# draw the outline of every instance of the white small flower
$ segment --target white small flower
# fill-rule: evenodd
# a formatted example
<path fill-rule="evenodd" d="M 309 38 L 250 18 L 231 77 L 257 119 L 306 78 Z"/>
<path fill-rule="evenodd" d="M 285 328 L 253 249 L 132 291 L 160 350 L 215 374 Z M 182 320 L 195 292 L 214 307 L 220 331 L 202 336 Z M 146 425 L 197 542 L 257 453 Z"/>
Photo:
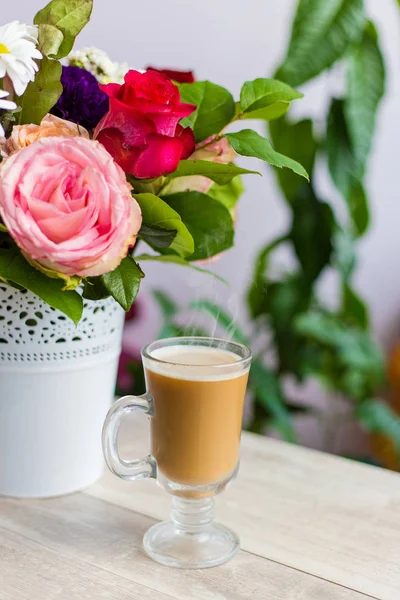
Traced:
<path fill-rule="evenodd" d="M 86 47 L 81 50 L 77 50 L 71 53 L 68 58 L 68 64 L 71 66 L 77 66 L 86 70 L 93 74 L 100 84 L 115 83 L 123 83 L 123 79 L 129 68 L 128 63 L 118 63 L 111 60 L 105 52 L 95 47 Z"/>
<path fill-rule="evenodd" d="M 8 100 L 4 100 L 4 98 L 8 96 L 8 92 L 4 91 L 5 90 L 0 89 L 0 109 L 3 110 L 14 110 L 18 107 L 17 106 L 14 102 Z M 4 139 L 5 132 L 0 122 L 0 145 L 3 137 Z"/>
<path fill-rule="evenodd" d="M 15 92 L 19 97 L 23 94 L 29 82 L 34 80 L 35 74 L 38 70 L 38 66 L 33 59 L 41 59 L 42 55 L 36 47 L 38 35 L 38 31 L 36 26 L 28 26 L 17 21 L 15 21 L 0 27 L 0 80 L 7 74 L 11 79 Z"/>

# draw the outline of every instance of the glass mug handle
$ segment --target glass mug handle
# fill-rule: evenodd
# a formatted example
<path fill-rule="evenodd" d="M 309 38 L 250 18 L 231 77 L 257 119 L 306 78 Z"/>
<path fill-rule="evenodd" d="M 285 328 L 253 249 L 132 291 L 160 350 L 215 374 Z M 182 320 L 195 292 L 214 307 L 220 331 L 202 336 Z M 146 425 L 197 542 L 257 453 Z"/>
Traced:
<path fill-rule="evenodd" d="M 120 478 L 127 480 L 133 480 L 147 478 L 156 478 L 157 473 L 156 462 L 154 458 L 150 455 L 146 457 L 130 460 L 125 460 L 120 457 L 118 450 L 118 436 L 121 423 L 124 416 L 129 413 L 135 411 L 141 411 L 151 416 L 154 414 L 153 400 L 150 394 L 146 393 L 140 396 L 125 396 L 116 401 L 109 410 L 104 423 L 102 435 L 102 441 L 103 451 L 106 463 L 109 469 Z"/>

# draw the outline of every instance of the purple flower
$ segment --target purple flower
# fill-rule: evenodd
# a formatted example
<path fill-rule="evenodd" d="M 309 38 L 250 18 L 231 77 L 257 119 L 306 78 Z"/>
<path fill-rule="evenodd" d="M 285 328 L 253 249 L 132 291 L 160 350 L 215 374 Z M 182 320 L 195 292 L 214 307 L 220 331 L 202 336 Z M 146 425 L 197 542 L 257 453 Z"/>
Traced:
<path fill-rule="evenodd" d="M 66 120 L 78 123 L 89 130 L 94 129 L 103 116 L 107 113 L 109 106 L 109 99 L 107 95 L 99 89 L 99 85 L 95 77 L 89 72 L 79 67 L 73 66 L 63 66 L 62 71 L 61 82 L 63 86 L 63 91 L 56 105 L 52 108 L 51 113 Z"/>

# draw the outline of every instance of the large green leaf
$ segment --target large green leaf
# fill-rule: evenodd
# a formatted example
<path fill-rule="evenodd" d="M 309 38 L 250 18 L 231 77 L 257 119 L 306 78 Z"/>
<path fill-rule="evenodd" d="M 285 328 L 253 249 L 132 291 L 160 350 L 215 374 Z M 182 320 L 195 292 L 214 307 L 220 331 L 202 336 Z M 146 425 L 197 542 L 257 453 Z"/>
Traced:
<path fill-rule="evenodd" d="M 259 118 L 267 120 L 277 118 L 283 115 L 288 109 L 293 100 L 303 97 L 303 95 L 292 88 L 288 85 L 278 80 L 263 78 L 259 78 L 252 81 L 245 82 L 241 89 L 240 96 L 240 109 L 239 118 Z"/>
<path fill-rule="evenodd" d="M 181 325 L 177 323 L 172 323 L 168 322 L 163 325 L 161 329 L 157 335 L 158 338 L 163 339 L 173 337 L 185 337 L 189 336 L 204 337 L 208 337 L 208 332 L 203 328 L 195 324 L 190 323 L 190 321 L 188 325 Z"/>
<path fill-rule="evenodd" d="M 310 284 L 302 277 L 301 273 L 293 273 L 279 281 L 268 282 L 265 288 L 265 300 L 263 312 L 268 318 L 268 322 L 270 326 L 278 357 L 279 369 L 281 373 L 289 372 L 300 378 L 303 372 L 302 357 L 304 350 L 304 343 L 294 329 L 293 323 L 297 315 L 308 310 L 312 296 Z"/>
<path fill-rule="evenodd" d="M 366 332 L 345 323 L 342 318 L 310 311 L 309 313 L 297 316 L 295 323 L 296 331 L 336 351 L 343 365 L 347 368 L 359 369 L 366 372 L 377 385 L 382 383 L 384 379 L 384 357 L 382 351 Z"/>
<path fill-rule="evenodd" d="M 175 239 L 177 235 L 177 229 L 167 229 L 154 225 L 150 225 L 143 222 L 140 229 L 140 238 L 147 242 L 153 249 L 164 250 L 170 247 Z"/>
<path fill-rule="evenodd" d="M 25 124 L 30 123 L 39 124 L 44 117 L 56 103 L 62 92 L 62 85 L 60 80 L 62 71 L 61 65 L 58 61 L 49 59 L 45 57 L 42 60 L 38 61 L 39 69 L 34 81 L 29 83 L 25 92 L 19 99 L 18 102 L 22 109 L 19 115 L 19 124 Z"/>
<path fill-rule="evenodd" d="M 300 0 L 297 10 L 292 29 L 290 41 L 286 57 L 275 76 L 291 85 L 297 86 L 316 76 L 344 55 L 350 45 L 360 40 L 365 19 L 364 13 L 363 0 Z"/>
<path fill-rule="evenodd" d="M 212 180 L 219 185 L 224 185 L 230 183 L 233 179 L 239 175 L 248 174 L 261 174 L 258 172 L 249 170 L 239 167 L 233 163 L 223 164 L 210 161 L 198 160 L 181 160 L 177 168 L 173 173 L 169 175 L 170 180 L 178 177 L 197 176 L 204 176 Z"/>
<path fill-rule="evenodd" d="M 189 126 L 193 129 L 197 142 L 200 142 L 214 134 L 218 133 L 232 120 L 235 114 L 235 103 L 233 98 L 229 91 L 222 87 L 208 81 L 202 81 L 189 84 L 182 84 L 179 86 L 181 98 L 183 102 L 195 104 L 198 108 L 193 114 L 183 119 L 180 123 L 185 127 Z"/>
<path fill-rule="evenodd" d="M 32 292 L 52 307 L 62 312 L 77 325 L 82 315 L 83 307 L 83 302 L 81 296 L 75 291 L 63 291 L 63 286 L 64 282 L 60 279 L 49 278 L 40 271 L 36 269 L 25 260 L 21 254 L 17 253 L 13 250 L 0 249 L 0 277 L 4 280 L 14 283 Z"/>
<path fill-rule="evenodd" d="M 333 99 L 331 105 L 328 119 L 326 145 L 327 149 L 329 170 L 334 183 L 343 196 L 347 203 L 350 216 L 354 226 L 354 233 L 359 236 L 363 235 L 367 230 L 369 223 L 369 214 L 367 197 L 361 181 L 356 177 L 356 171 L 355 160 L 344 115 L 344 100 Z"/>
<path fill-rule="evenodd" d="M 53 0 L 35 15 L 34 22 L 37 25 L 52 25 L 62 33 L 63 39 L 59 46 L 55 58 L 61 58 L 67 56 L 72 49 L 76 37 L 90 19 L 93 6 L 93 0 Z"/>
<path fill-rule="evenodd" d="M 191 191 L 193 192 L 183 192 L 166 196 L 165 199 L 169 206 L 178 213 L 191 235 L 194 241 L 194 252 L 189 257 L 191 261 L 196 260 L 203 260 L 211 257 L 232 247 L 234 239 L 234 230 L 232 217 L 228 209 L 217 200 L 203 193 Z"/>
<path fill-rule="evenodd" d="M 342 306 L 343 315 L 346 320 L 351 322 L 363 329 L 368 329 L 369 323 L 369 318 L 368 309 L 365 303 L 350 285 L 350 284 L 344 281 L 342 292 L 343 297 Z"/>
<path fill-rule="evenodd" d="M 352 274 L 356 265 L 356 261 L 355 246 L 353 236 L 346 230 L 338 228 L 334 236 L 334 250 L 333 261 L 344 281 L 348 280 Z"/>
<path fill-rule="evenodd" d="M 118 267 L 113 271 L 101 276 L 101 281 L 110 294 L 121 306 L 127 312 L 133 303 L 139 291 L 141 279 L 144 277 L 144 273 L 131 257 L 128 256 L 123 259 Z"/>
<path fill-rule="evenodd" d="M 210 275 L 214 277 L 220 281 L 226 284 L 226 281 L 215 273 L 211 271 L 201 268 L 189 262 L 177 255 L 155 255 L 144 254 L 135 256 L 135 260 L 139 263 L 143 261 L 159 262 L 169 264 L 173 264 L 189 268 L 194 270 L 200 273 Z"/>
<path fill-rule="evenodd" d="M 269 141 L 254 131 L 249 129 L 245 129 L 237 133 L 225 134 L 235 151 L 240 155 L 259 158 L 273 166 L 281 168 L 287 168 L 300 175 L 308 180 L 308 174 L 301 164 L 294 160 L 275 151 Z"/>
<path fill-rule="evenodd" d="M 212 197 L 217 200 L 221 203 L 230 211 L 235 208 L 237 202 L 245 190 L 241 177 L 237 176 L 228 184 L 221 186 L 214 183 L 208 191 L 207 195 Z"/>
<path fill-rule="evenodd" d="M 277 151 L 285 156 L 289 156 L 301 164 L 305 169 L 311 178 L 312 175 L 317 147 L 317 143 L 313 134 L 313 123 L 311 119 L 307 119 L 296 122 L 291 122 L 286 119 L 280 119 L 270 123 L 269 126 L 273 144 Z M 281 189 L 288 201 L 291 203 L 304 183 L 296 174 L 286 169 L 277 169 L 276 172 Z"/>
<path fill-rule="evenodd" d="M 378 43 L 378 35 L 373 24 L 368 22 L 361 40 L 359 44 L 353 47 L 346 64 L 348 69 L 347 76 L 347 92 L 344 105 L 344 109 L 348 131 L 354 157 L 354 167 L 359 178 L 363 177 L 370 149 L 375 127 L 375 119 L 379 103 L 384 93 L 385 87 L 385 71 L 383 59 Z"/>
<path fill-rule="evenodd" d="M 84 280 L 83 285 L 83 291 L 82 296 L 86 299 L 92 300 L 94 301 L 104 299 L 110 297 L 110 293 L 104 285 L 102 281 L 101 276 L 95 277 L 89 277 Z"/>
<path fill-rule="evenodd" d="M 248 341 L 247 337 L 236 323 L 234 318 L 225 310 L 215 303 L 209 300 L 197 300 L 190 303 L 190 309 L 203 313 L 205 313 L 212 317 L 214 324 L 223 328 L 227 333 L 229 337 L 240 343 L 247 345 Z"/>
<path fill-rule="evenodd" d="M 162 313 L 164 319 L 169 319 L 173 317 L 178 313 L 179 307 L 169 295 L 164 291 L 160 289 L 153 289 L 152 292 L 153 297 L 157 303 Z"/>
<path fill-rule="evenodd" d="M 182 257 L 190 256 L 195 250 L 194 240 L 187 227 L 182 221 L 181 216 L 163 200 L 153 194 L 147 193 L 133 195 L 141 207 L 144 228 L 140 231 L 140 235 L 150 246 L 160 250 L 166 247 L 165 243 L 171 242 L 167 247 Z"/>
<path fill-rule="evenodd" d="M 267 269 L 271 252 L 277 248 L 282 243 L 288 240 L 285 236 L 281 238 L 278 238 L 261 250 L 257 256 L 254 266 L 253 275 L 251 279 L 251 284 L 247 293 L 247 300 L 249 311 L 253 319 L 263 314 L 266 307 L 266 296 L 265 298 L 267 287 Z"/>
<path fill-rule="evenodd" d="M 63 41 L 64 37 L 62 33 L 58 28 L 53 25 L 47 24 L 41 24 L 38 28 L 38 45 L 39 49 L 43 55 L 47 57 L 54 58 L 58 53 L 61 45 Z"/>
<path fill-rule="evenodd" d="M 292 203 L 293 216 L 290 237 L 298 259 L 302 267 L 305 278 L 311 283 L 316 279 L 324 268 L 329 264 L 332 250 L 332 238 L 334 226 L 334 218 L 330 206 L 317 198 L 311 185 L 303 184 Z"/>
<path fill-rule="evenodd" d="M 362 183 L 351 178 L 350 183 L 350 191 L 348 201 L 351 212 L 351 214 L 355 228 L 355 232 L 358 236 L 362 236 L 368 229 L 370 222 L 370 214 L 367 193 Z"/>
<path fill-rule="evenodd" d="M 252 120 L 273 121 L 278 119 L 287 113 L 291 104 L 287 102 L 277 102 L 269 106 L 250 112 L 240 113 L 240 103 L 237 103 L 237 119 L 248 119 Z"/>
<path fill-rule="evenodd" d="M 400 457 L 400 417 L 387 404 L 380 400 L 372 399 L 368 399 L 359 404 L 356 410 L 356 415 L 366 429 L 371 432 L 386 435 L 393 441 Z"/>
<path fill-rule="evenodd" d="M 256 358 L 252 363 L 249 379 L 249 385 L 254 391 L 257 399 L 276 421 L 275 425 L 283 435 L 285 440 L 293 443 L 296 441 L 296 437 L 289 412 L 285 404 L 284 396 L 278 376 L 268 367 L 263 364 L 260 359 Z"/>

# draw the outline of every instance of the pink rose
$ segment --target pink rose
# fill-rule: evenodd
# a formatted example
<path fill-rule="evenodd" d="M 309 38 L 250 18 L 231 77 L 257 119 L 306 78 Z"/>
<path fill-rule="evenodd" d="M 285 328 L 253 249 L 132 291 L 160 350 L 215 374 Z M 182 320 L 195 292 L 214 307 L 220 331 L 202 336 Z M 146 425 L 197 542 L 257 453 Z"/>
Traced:
<path fill-rule="evenodd" d="M 31 144 L 36 141 L 45 137 L 76 137 L 80 136 L 89 138 L 89 134 L 83 127 L 50 114 L 48 114 L 42 120 L 40 125 L 32 124 L 17 125 L 13 127 L 11 135 L 0 148 L 5 156 L 9 155 Z"/>
<path fill-rule="evenodd" d="M 26 256 L 45 268 L 71 276 L 97 276 L 115 269 L 127 253 L 129 246 L 134 245 L 142 221 L 140 208 L 131 195 L 129 186 L 123 172 L 100 143 L 79 137 L 71 138 L 49 137 L 37 141 L 12 155 L 0 164 L 0 214 L 10 234 Z"/>
<path fill-rule="evenodd" d="M 199 160 L 215 162 L 225 164 L 232 162 L 237 156 L 235 152 L 226 138 L 222 138 L 214 141 L 216 136 L 213 136 L 196 145 L 195 151 L 190 155 L 189 160 Z M 164 195 L 168 195 L 186 191 L 198 191 L 206 194 L 213 184 L 212 180 L 204 176 L 187 176 L 174 179 L 170 182 L 163 192 Z"/>

